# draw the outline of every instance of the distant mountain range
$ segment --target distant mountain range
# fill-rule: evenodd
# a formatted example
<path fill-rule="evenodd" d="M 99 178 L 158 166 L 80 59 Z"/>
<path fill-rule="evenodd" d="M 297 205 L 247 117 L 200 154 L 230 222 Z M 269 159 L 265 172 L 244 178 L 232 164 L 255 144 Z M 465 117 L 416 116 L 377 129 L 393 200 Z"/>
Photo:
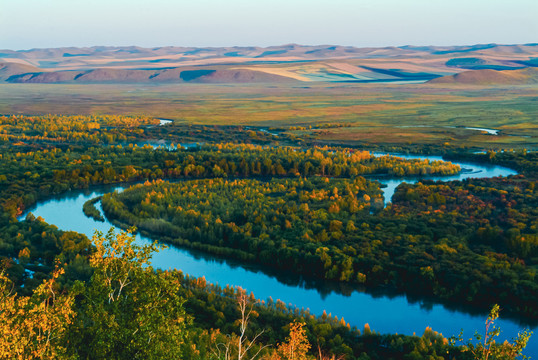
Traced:
<path fill-rule="evenodd" d="M 35 49 L 20 51 L 0 50 L 0 82 L 15 83 L 274 83 L 297 82 L 396 82 L 429 81 L 436 83 L 470 83 L 474 81 L 482 83 L 493 83 L 498 80 L 502 83 L 534 83 L 535 72 L 519 70 L 538 67 L 538 44 L 510 45 L 487 44 L 483 45 L 441 47 L 437 46 L 412 46 L 373 48 L 360 48 L 328 45 L 308 46 L 291 44 L 264 48 L 254 47 L 192 48 L 174 47 L 145 48 L 135 47 L 107 47 Z M 510 70 L 518 70 L 517 76 L 510 74 Z"/>

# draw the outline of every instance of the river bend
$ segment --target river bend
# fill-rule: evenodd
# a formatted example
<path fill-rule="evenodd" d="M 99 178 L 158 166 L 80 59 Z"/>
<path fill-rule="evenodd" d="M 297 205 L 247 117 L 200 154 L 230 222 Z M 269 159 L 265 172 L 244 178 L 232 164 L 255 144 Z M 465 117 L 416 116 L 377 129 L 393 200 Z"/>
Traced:
<path fill-rule="evenodd" d="M 373 330 L 381 333 L 422 334 L 428 326 L 448 337 L 459 333 L 461 329 L 465 329 L 464 338 L 470 338 L 476 330 L 482 332 L 486 314 L 471 314 L 465 311 L 450 309 L 437 303 L 409 299 L 404 295 L 371 294 L 343 287 L 338 284 L 318 283 L 306 280 L 298 276 L 291 276 L 274 272 L 269 274 L 252 265 L 240 265 L 237 261 L 219 259 L 210 255 L 173 247 L 169 247 L 154 256 L 153 266 L 164 269 L 178 269 L 193 276 L 200 277 L 205 276 L 207 281 L 221 285 L 241 286 L 260 299 L 279 299 L 286 303 L 310 309 L 311 313 L 320 315 L 324 310 L 361 329 L 366 322 Z M 48 222 L 63 230 L 83 233 L 91 238 L 96 229 L 106 233 L 112 225 L 109 221 L 99 222 L 85 216 L 82 211 L 82 206 L 87 200 L 122 187 L 116 186 L 96 190 L 71 192 L 39 203 L 30 210 L 36 217 L 40 216 Z M 452 162 L 461 166 L 464 171 L 457 175 L 445 177 L 427 177 L 434 180 L 461 180 L 467 178 L 472 178 L 514 175 L 516 171 L 503 167 L 469 163 Z M 503 331 L 502 338 L 514 338 L 523 327 L 515 321 L 500 318 L 497 323 Z M 389 201 L 395 189 L 403 180 L 399 179 L 378 179 L 384 186 L 385 201 Z M 538 355 L 538 341 L 532 338 L 524 353 L 530 355 Z M 441 156 L 420 156 L 398 155 L 407 158 L 426 158 L 432 160 L 442 160 Z M 153 241 L 137 234 L 137 240 L 140 244 Z M 415 182 L 419 179 L 406 179 L 405 182 Z M 96 204 L 100 210 L 100 204 Z"/>

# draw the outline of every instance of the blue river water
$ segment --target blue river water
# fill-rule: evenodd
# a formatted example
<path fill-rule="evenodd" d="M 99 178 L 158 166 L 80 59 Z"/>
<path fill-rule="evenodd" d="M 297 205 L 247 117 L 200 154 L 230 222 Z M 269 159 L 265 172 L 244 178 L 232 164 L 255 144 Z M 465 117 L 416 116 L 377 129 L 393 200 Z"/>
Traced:
<path fill-rule="evenodd" d="M 458 334 L 461 329 L 465 329 L 464 338 L 470 338 L 476 331 L 483 332 L 486 314 L 451 307 L 422 299 L 412 299 L 402 294 L 368 293 L 339 284 L 322 283 L 287 274 L 271 272 L 252 265 L 241 265 L 234 261 L 220 259 L 209 255 L 173 247 L 169 247 L 153 256 L 153 266 L 164 269 L 178 269 L 193 276 L 200 277 L 204 276 L 208 282 L 241 287 L 254 294 L 258 299 L 279 299 L 285 303 L 310 310 L 312 314 L 321 315 L 324 310 L 360 329 L 368 322 L 372 330 L 382 333 L 394 333 L 422 335 L 427 326 L 447 337 Z M 107 232 L 113 225 L 107 221 L 103 223 L 95 221 L 85 216 L 82 211 L 83 203 L 92 198 L 115 189 L 121 191 L 121 187 L 111 187 L 97 190 L 72 192 L 40 203 L 30 211 L 36 216 L 40 216 L 48 222 L 63 230 L 69 230 L 83 233 L 91 238 L 95 231 Z M 455 162 L 465 170 L 459 175 L 444 177 L 427 177 L 436 180 L 459 180 L 470 177 L 506 176 L 516 174 L 513 170 L 504 167 Z M 502 339 L 515 337 L 522 328 L 536 329 L 536 325 L 523 325 L 525 319 L 514 320 L 502 318 L 502 314 L 497 323 L 503 331 L 501 335 Z M 405 180 L 399 179 L 378 179 L 387 186 L 384 190 L 386 201 L 390 200 L 396 186 Z M 538 341 L 532 338 L 526 349 L 524 354 L 538 356 Z M 153 240 L 137 235 L 137 242 L 144 243 Z M 419 156 L 433 160 L 443 160 L 439 156 Z M 406 182 L 415 182 L 419 179 L 405 179 Z M 417 156 L 400 155 L 407 158 L 417 158 Z"/>

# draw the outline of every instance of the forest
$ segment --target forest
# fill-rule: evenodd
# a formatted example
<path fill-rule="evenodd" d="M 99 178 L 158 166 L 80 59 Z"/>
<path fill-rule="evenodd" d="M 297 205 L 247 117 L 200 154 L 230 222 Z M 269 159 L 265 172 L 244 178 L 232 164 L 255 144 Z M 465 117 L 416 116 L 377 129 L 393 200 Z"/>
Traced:
<path fill-rule="evenodd" d="M 538 224 L 538 202 L 534 183 L 520 179 L 471 180 L 461 184 L 438 184 L 430 182 L 399 186 L 391 204 L 383 209 L 378 186 L 362 177 L 335 180 L 324 177 L 306 178 L 268 181 L 240 180 L 229 181 L 221 179 L 172 183 L 160 181 L 137 185 L 119 193 L 106 194 L 101 201 L 107 218 L 117 219 L 116 224 L 125 227 L 134 226 L 148 234 L 167 242 L 252 262 L 326 279 L 362 284 L 373 287 L 383 284 L 412 293 L 437 297 L 454 303 L 485 304 L 492 300 L 502 305 L 505 311 L 521 313 L 530 318 L 538 317 L 535 299 L 538 295 L 538 289 L 534 281 L 535 267 L 538 263 L 538 238 L 535 231 Z"/>
<path fill-rule="evenodd" d="M 220 287 L 178 272 L 156 270 L 146 265 L 159 245 L 137 248 L 126 234 L 96 234 L 93 240 L 75 232 L 64 232 L 30 213 L 24 220 L 16 219 L 38 202 L 57 194 L 108 184 L 128 183 L 134 185 L 121 193 L 111 193 L 84 205 L 84 214 L 97 218 L 103 215 L 93 207 L 100 200 L 106 216 L 125 228 L 134 226 L 172 246 L 188 247 L 230 258 L 368 288 L 390 287 L 406 293 L 445 301 L 466 303 L 487 311 L 497 302 L 506 313 L 538 319 L 536 269 L 538 265 L 537 196 L 537 153 L 520 150 L 477 154 L 464 148 L 439 147 L 447 161 L 409 160 L 392 156 L 374 156 L 369 150 L 334 146 L 304 147 L 298 142 L 282 144 L 260 131 L 261 144 L 248 128 L 224 135 L 226 142 L 210 142 L 184 149 L 181 136 L 170 136 L 170 146 L 158 148 L 145 144 L 155 132 L 167 133 L 156 119 L 115 116 L 49 116 L 39 117 L 0 117 L 0 234 L 2 329 L 18 327 L 21 331 L 3 339 L 2 348 L 21 352 L 21 358 L 89 358 L 91 350 L 96 358 L 162 358 L 162 351 L 177 351 L 177 357 L 187 359 L 227 358 L 214 344 L 223 344 L 237 356 L 235 345 L 245 333 L 251 340 L 262 332 L 250 349 L 266 359 L 310 358 L 383 359 L 469 359 L 478 344 L 456 343 L 429 329 L 421 336 L 379 334 L 367 327 L 356 329 L 331 314 L 316 315 L 278 302 L 262 302 L 238 289 Z M 504 178 L 441 182 L 424 180 L 416 184 L 402 184 L 384 208 L 380 184 L 370 176 L 401 177 L 456 174 L 462 169 L 448 161 L 452 158 L 509 166 L 520 171 L 520 175 Z M 512 358 L 524 348 L 524 335 L 517 344 L 491 344 L 490 348 Z M 286 348 L 294 337 L 302 338 L 304 355 L 285 355 Z M 241 331 L 241 301 L 253 314 L 247 331 Z M 110 348 L 107 344 L 116 337 L 131 339 L 126 349 Z M 133 332 L 150 336 L 152 346 L 145 346 Z M 152 303 L 160 304 L 159 310 L 149 315 L 143 308 Z M 19 340 L 30 334 L 33 340 L 24 347 Z M 174 322 L 169 329 L 157 325 L 165 320 Z M 431 146 L 414 150 L 431 152 Z M 6 349 L 0 358 L 10 358 Z"/>

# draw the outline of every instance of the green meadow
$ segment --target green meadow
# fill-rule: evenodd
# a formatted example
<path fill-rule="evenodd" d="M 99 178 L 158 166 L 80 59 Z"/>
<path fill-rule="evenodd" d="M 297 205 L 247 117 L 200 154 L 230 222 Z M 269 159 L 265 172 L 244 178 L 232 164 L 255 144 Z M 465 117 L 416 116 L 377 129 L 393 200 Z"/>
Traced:
<path fill-rule="evenodd" d="M 353 144 L 445 144 L 483 148 L 536 148 L 538 144 L 538 110 L 535 86 L 476 86 L 420 84 L 303 83 L 289 84 L 276 84 L 218 85 L 214 84 L 128 85 L 8 84 L 0 85 L 0 114 L 103 114 L 144 115 L 175 120 L 176 127 L 184 124 L 205 125 L 237 125 L 278 128 L 293 136 L 313 138 L 321 142 Z M 464 127 L 486 128 L 500 130 L 497 136 Z"/>

